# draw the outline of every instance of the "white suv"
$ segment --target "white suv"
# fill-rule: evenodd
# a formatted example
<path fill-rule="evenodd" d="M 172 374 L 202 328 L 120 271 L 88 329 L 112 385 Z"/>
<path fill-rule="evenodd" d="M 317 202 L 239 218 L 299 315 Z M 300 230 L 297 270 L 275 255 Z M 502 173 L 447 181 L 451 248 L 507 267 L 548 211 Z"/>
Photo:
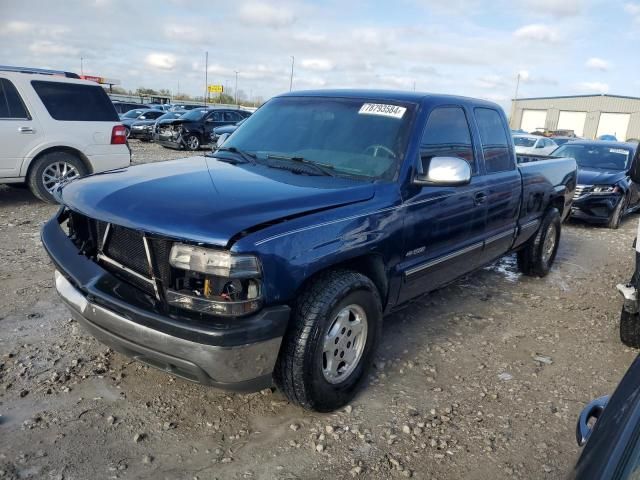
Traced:
<path fill-rule="evenodd" d="M 125 128 L 121 123 L 113 105 L 103 88 L 96 83 L 69 77 L 77 75 L 62 72 L 22 69 L 0 66 L 0 183 L 15 184 L 26 184 L 37 198 L 49 202 L 54 202 L 52 192 L 58 182 L 64 182 L 79 176 L 129 166 L 131 155 L 126 141 Z"/>

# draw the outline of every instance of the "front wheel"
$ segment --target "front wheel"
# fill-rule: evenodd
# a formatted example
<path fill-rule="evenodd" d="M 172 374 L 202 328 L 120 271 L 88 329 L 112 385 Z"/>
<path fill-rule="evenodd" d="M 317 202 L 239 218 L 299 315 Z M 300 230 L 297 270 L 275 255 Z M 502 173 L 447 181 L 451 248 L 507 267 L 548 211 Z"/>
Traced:
<path fill-rule="evenodd" d="M 621 221 L 626 209 L 627 200 L 626 196 L 621 198 L 608 221 L 607 226 L 611 229 L 618 229 L 621 223 Z"/>
<path fill-rule="evenodd" d="M 197 136 L 193 135 L 191 135 L 185 140 L 185 145 L 188 150 L 194 151 L 199 149 L 200 147 L 200 142 Z"/>
<path fill-rule="evenodd" d="M 559 212 L 556 208 L 550 208 L 543 218 L 540 226 L 534 237 L 528 241 L 524 248 L 518 251 L 518 266 L 524 275 L 544 277 L 548 274 L 555 259 L 558 249 L 561 231 L 561 220 Z"/>
<path fill-rule="evenodd" d="M 633 348 L 640 348 L 640 314 L 636 313 L 631 313 L 623 309 L 621 312 L 620 321 L 620 340 L 626 345 Z"/>
<path fill-rule="evenodd" d="M 318 277 L 298 298 L 294 307 L 290 326 L 285 336 L 274 372 L 275 383 L 291 402 L 310 410 L 329 412 L 346 405 L 354 396 L 372 361 L 382 326 L 382 307 L 378 290 L 369 278 L 357 272 L 342 270 L 329 272 Z"/>

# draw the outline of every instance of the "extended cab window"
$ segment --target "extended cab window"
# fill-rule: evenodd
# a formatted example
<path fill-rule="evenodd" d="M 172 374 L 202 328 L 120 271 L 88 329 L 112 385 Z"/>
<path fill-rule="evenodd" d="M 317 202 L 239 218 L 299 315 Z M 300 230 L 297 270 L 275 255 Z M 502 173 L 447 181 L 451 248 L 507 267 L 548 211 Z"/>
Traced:
<path fill-rule="evenodd" d="M 486 173 L 492 173 L 504 171 L 513 170 L 515 166 L 511 152 L 510 146 L 510 142 L 507 137 L 504 121 L 498 111 L 488 108 L 476 108 L 474 112 L 479 131 L 485 165 Z"/>
<path fill-rule="evenodd" d="M 0 119 L 30 119 L 29 115 L 15 87 L 8 79 L 0 78 Z"/>
<path fill-rule="evenodd" d="M 95 121 L 118 122 L 119 118 L 111 101 L 102 87 L 82 84 L 35 80 L 31 83 L 52 118 L 62 121 Z"/>
<path fill-rule="evenodd" d="M 460 107 L 438 107 L 433 110 L 428 118 L 421 142 L 420 152 L 423 158 L 430 158 L 438 156 L 462 158 L 469 163 L 473 172 L 477 171 L 474 159 L 470 130 L 464 110 Z"/>

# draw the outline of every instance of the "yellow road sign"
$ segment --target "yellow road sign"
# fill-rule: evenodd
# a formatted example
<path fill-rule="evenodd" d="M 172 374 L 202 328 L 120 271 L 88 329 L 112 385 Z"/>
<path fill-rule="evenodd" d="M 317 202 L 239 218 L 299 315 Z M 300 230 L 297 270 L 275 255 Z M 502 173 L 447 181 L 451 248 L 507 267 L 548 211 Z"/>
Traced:
<path fill-rule="evenodd" d="M 208 85 L 208 92 L 211 93 L 223 93 L 224 89 L 223 90 L 223 85 Z"/>

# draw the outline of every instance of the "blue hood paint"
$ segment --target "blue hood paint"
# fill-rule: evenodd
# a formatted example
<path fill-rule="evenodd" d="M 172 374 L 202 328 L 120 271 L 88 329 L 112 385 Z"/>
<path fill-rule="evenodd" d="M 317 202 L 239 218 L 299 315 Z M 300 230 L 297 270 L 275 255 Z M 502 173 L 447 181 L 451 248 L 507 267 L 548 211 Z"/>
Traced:
<path fill-rule="evenodd" d="M 61 192 L 62 203 L 73 210 L 93 218 L 123 226 L 169 237 L 214 245 L 227 246 L 234 237 L 249 229 L 290 217 L 367 200 L 373 197 L 375 189 L 373 184 L 331 177 L 298 175 L 286 170 L 275 169 L 260 165 L 233 165 L 210 158 L 201 156 L 172 161 L 146 164 L 89 176 L 66 185 Z"/>
<path fill-rule="evenodd" d="M 594 169 L 579 167 L 578 174 L 578 184 L 585 185 L 614 185 L 622 180 L 627 176 L 625 171 Z"/>

